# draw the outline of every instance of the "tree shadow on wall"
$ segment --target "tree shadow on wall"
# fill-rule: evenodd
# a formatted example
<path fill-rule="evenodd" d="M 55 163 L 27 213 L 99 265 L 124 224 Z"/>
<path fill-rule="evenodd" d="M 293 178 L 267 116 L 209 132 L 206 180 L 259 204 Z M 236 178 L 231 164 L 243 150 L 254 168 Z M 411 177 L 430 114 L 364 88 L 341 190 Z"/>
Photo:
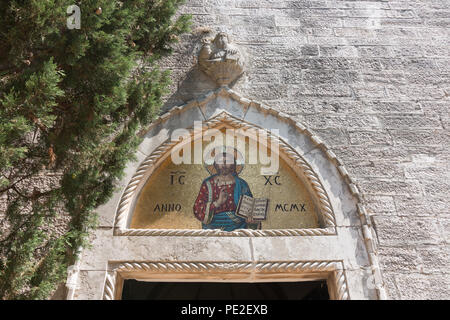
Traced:
<path fill-rule="evenodd" d="M 185 104 L 189 101 L 200 98 L 209 92 L 218 88 L 218 85 L 207 75 L 199 68 L 197 60 L 198 54 L 202 46 L 202 39 L 211 37 L 212 33 L 204 33 L 202 34 L 194 34 L 186 35 L 186 39 L 183 40 L 184 43 L 188 43 L 189 45 L 179 50 L 179 55 L 176 59 L 180 65 L 185 65 L 187 61 L 193 61 L 194 65 L 187 71 L 175 67 L 172 74 L 173 76 L 172 94 L 167 99 L 161 109 L 161 114 L 165 113 L 175 106 L 179 106 Z M 231 88 L 243 77 L 241 75 L 227 86 Z M 181 72 L 178 76 L 174 73 Z"/>
<path fill-rule="evenodd" d="M 204 95 L 208 92 L 216 89 L 217 87 L 214 81 L 209 78 L 204 72 L 199 69 L 197 64 L 189 70 L 185 75 L 177 84 L 176 90 L 167 100 L 163 106 L 161 111 L 164 113 L 176 106 L 182 105 L 189 101 L 197 98 Z"/>
<path fill-rule="evenodd" d="M 176 91 L 169 97 L 161 109 L 162 113 L 168 112 L 171 108 L 185 104 L 191 100 L 198 99 L 205 95 L 209 92 L 218 89 L 219 87 L 212 79 L 199 69 L 197 64 L 191 68 L 183 78 L 178 82 Z M 243 73 L 227 86 L 232 88 L 243 76 Z"/>

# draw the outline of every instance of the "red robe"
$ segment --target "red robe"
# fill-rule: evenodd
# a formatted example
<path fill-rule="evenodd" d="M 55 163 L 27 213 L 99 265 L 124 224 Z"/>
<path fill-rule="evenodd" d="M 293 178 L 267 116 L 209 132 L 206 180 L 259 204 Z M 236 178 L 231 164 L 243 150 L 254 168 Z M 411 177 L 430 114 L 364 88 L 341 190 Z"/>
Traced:
<path fill-rule="evenodd" d="M 212 214 L 216 214 L 221 212 L 232 211 L 234 212 L 236 209 L 236 205 L 233 199 L 235 184 L 234 182 L 224 185 L 218 186 L 216 179 L 210 179 L 211 186 L 212 192 L 212 200 L 209 206 L 209 210 Z M 201 187 L 198 195 L 194 205 L 194 214 L 198 220 L 204 222 L 206 210 L 208 205 L 209 192 L 205 180 Z M 228 196 L 226 202 L 216 208 L 213 203 L 215 201 L 219 198 L 219 195 L 221 188 L 225 188 Z"/>

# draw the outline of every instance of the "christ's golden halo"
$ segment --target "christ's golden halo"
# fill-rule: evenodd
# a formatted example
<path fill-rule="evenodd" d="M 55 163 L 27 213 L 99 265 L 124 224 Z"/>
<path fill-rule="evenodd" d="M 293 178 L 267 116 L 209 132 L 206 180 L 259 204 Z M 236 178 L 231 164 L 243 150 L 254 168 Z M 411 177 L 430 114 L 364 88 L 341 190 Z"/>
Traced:
<path fill-rule="evenodd" d="M 243 169 L 245 164 L 245 160 L 241 152 L 236 149 L 236 148 L 229 146 L 222 145 L 218 146 L 217 145 L 206 149 L 204 155 L 204 166 L 207 171 L 212 175 L 217 174 L 217 170 L 214 166 L 214 161 L 216 156 L 220 153 L 224 153 L 229 154 L 233 156 L 236 162 L 236 173 L 239 174 L 241 173 Z"/>

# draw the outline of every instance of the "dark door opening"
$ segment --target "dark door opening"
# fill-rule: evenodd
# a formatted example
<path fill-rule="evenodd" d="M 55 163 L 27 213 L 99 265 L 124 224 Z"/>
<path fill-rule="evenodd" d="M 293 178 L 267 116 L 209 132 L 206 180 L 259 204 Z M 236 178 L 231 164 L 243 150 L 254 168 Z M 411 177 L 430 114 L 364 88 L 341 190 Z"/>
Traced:
<path fill-rule="evenodd" d="M 122 300 L 230 300 L 329 300 L 328 288 L 325 281 L 291 282 L 270 282 L 248 283 L 242 283 L 222 282 L 218 283 L 210 282 L 147 282 L 130 279 L 124 281 L 122 296 Z"/>

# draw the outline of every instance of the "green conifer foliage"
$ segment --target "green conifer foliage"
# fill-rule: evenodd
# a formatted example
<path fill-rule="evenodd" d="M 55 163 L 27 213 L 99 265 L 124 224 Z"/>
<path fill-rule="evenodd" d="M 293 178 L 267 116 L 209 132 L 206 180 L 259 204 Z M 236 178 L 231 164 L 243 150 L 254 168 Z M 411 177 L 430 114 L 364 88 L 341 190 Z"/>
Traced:
<path fill-rule="evenodd" d="M 67 267 L 74 262 L 76 249 L 86 245 L 86 235 L 95 225 L 95 208 L 106 202 L 114 190 L 114 184 L 121 176 L 127 162 L 131 160 L 140 140 L 136 132 L 151 122 L 158 113 L 170 81 L 168 73 L 160 71 L 157 65 L 159 59 L 171 53 L 171 45 L 175 43 L 179 35 L 189 30 L 190 16 L 173 17 L 183 0 L 15 0 L 0 2 L 0 197 L 6 205 L 4 210 L 0 208 L 0 298 L 5 299 L 47 299 L 59 283 L 65 280 Z M 76 4 L 81 10 L 81 29 L 67 28 L 67 8 Z M 52 226 L 62 213 L 69 217 L 64 231 L 53 232 Z M 58 181 L 41 188 L 38 183 L 42 174 L 58 177 Z"/>

